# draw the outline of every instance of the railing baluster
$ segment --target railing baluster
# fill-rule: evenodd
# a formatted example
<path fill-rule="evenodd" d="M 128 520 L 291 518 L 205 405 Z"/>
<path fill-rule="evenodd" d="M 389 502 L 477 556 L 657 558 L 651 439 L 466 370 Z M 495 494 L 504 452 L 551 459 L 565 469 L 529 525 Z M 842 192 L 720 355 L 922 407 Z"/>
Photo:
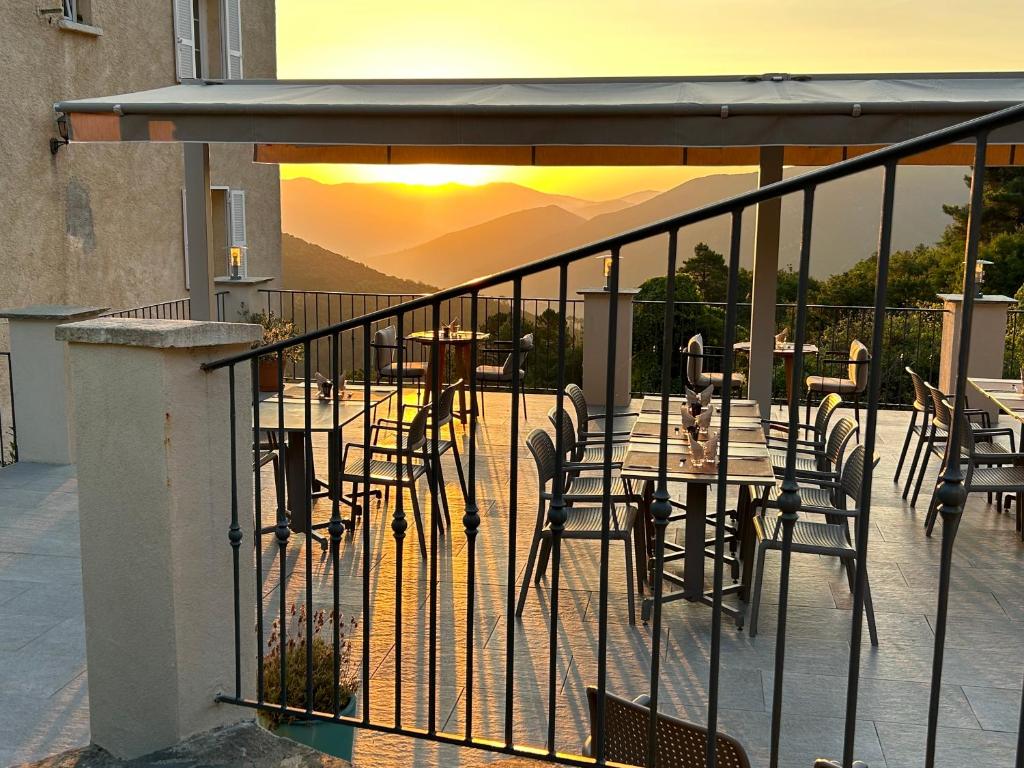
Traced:
<path fill-rule="evenodd" d="M 280 659 L 280 708 L 283 713 L 287 707 L 286 693 L 287 689 L 287 666 L 285 662 L 287 650 L 287 549 L 290 533 L 289 523 L 286 513 L 284 488 L 282 483 L 276 483 L 278 495 L 278 508 L 275 532 L 278 543 L 279 577 L 279 630 L 278 634 Z M 284 354 L 282 349 L 276 352 L 277 370 L 278 421 L 278 448 L 286 457 L 284 406 Z"/>
<path fill-rule="evenodd" d="M 429 444 L 423 447 L 424 461 L 429 461 L 427 469 L 431 487 L 431 511 L 429 567 L 430 580 L 429 591 L 429 632 L 428 721 L 427 732 L 433 735 L 436 731 L 437 681 L 438 563 L 438 536 L 441 524 L 439 476 L 437 469 L 439 458 L 437 451 L 440 390 L 446 355 L 442 355 L 440 340 L 440 302 L 436 301 L 432 303 L 432 322 L 435 338 L 430 350 L 432 379 L 429 383 L 431 398 L 431 416 Z"/>
<path fill-rule="evenodd" d="M 312 375 L 311 344 L 307 340 L 303 345 L 304 369 L 304 421 L 305 443 L 305 477 L 304 492 L 307 497 L 307 518 L 305 522 L 305 586 L 306 598 L 305 605 L 306 659 L 306 711 L 310 714 L 313 710 L 313 653 L 312 550 L 314 539 L 312 515 L 314 478 L 313 469 L 313 460 L 311 392 Z"/>
<path fill-rule="evenodd" d="M 976 139 L 965 247 L 965 265 L 963 285 L 963 305 L 959 331 L 960 344 L 958 349 L 957 370 L 954 391 L 954 412 L 949 431 L 943 470 L 936 492 L 942 523 L 942 535 L 933 662 L 928 717 L 925 768 L 934 768 L 948 610 L 948 603 L 953 547 L 966 499 L 960 462 L 962 420 L 964 416 L 968 364 L 971 344 L 964 341 L 970 340 L 976 289 L 975 274 L 983 213 L 985 166 L 987 134 L 981 132 Z M 1022 758 L 1019 753 L 1017 759 L 1018 765 Z"/>
<path fill-rule="evenodd" d="M 402 637 L 403 615 L 403 576 L 404 542 L 408 524 L 404 510 L 404 495 L 402 487 L 396 487 L 395 492 L 395 510 L 391 526 L 395 541 L 396 559 L 395 582 L 395 672 L 394 709 L 395 727 L 400 729 L 402 725 L 402 668 L 403 646 Z M 405 359 L 404 312 L 398 312 L 396 320 L 396 362 L 397 370 L 396 383 L 398 403 L 396 407 L 396 445 L 405 448 L 404 423 L 404 371 Z M 403 458 L 405 451 L 400 449 L 396 456 L 396 477 L 404 477 Z"/>
<path fill-rule="evenodd" d="M 645 574 L 653 577 L 653 615 L 650 688 L 650 716 L 648 722 L 646 768 L 654 768 L 657 762 L 657 732 L 662 634 L 662 608 L 664 551 L 666 530 L 671 511 L 670 498 L 667 483 L 667 461 L 670 394 L 672 387 L 672 364 L 676 307 L 674 299 L 678 243 L 678 229 L 669 232 L 666 280 L 666 298 L 664 309 L 663 345 L 662 349 L 660 435 L 658 455 L 658 477 L 650 507 L 654 538 L 654 561 L 652 569 L 648 552 L 648 562 L 644 564 Z M 642 521 L 641 532 L 634 531 L 634 535 L 643 535 L 650 541 L 646 521 Z"/>
<path fill-rule="evenodd" d="M 722 378 L 722 400 L 719 435 L 719 449 L 717 511 L 715 530 L 711 644 L 709 660 L 710 664 L 706 760 L 708 768 L 714 768 L 717 764 L 717 739 L 719 695 L 724 552 L 725 518 L 726 513 L 729 440 L 734 352 L 741 242 L 742 209 L 732 212 L 731 221 L 730 250 L 725 323 L 723 345 Z"/>
<path fill-rule="evenodd" d="M 510 457 L 508 555 L 506 610 L 505 710 L 504 739 L 506 747 L 512 747 L 514 679 L 515 618 L 516 600 L 515 584 L 516 574 L 516 561 L 518 478 L 519 367 L 520 363 L 519 343 L 512 343 L 513 376 L 511 394 Z M 521 278 L 515 278 L 513 285 L 512 327 L 513 341 L 518 340 L 521 329 L 520 305 L 521 297 Z"/>
<path fill-rule="evenodd" d="M 340 479 L 340 454 L 344 448 L 343 437 L 339 429 L 340 417 L 339 377 L 340 335 L 336 332 L 330 335 L 331 364 L 330 368 L 331 390 L 333 395 L 331 407 L 331 429 L 328 448 L 329 468 L 328 486 L 330 490 L 331 508 L 331 517 L 328 527 L 332 576 L 332 664 L 333 713 L 338 717 L 341 711 L 340 700 L 340 626 L 341 622 L 340 601 L 340 550 L 341 538 L 345 527 L 341 519 L 340 506 L 343 484 Z"/>
<path fill-rule="evenodd" d="M 555 752 L 556 689 L 558 640 L 560 561 L 561 538 L 567 516 L 564 498 L 564 474 L 563 467 L 565 450 L 561 420 L 566 417 L 564 410 L 565 368 L 565 319 L 567 291 L 567 265 L 559 267 L 559 305 L 558 358 L 556 373 L 557 382 L 555 398 L 555 409 L 557 425 L 555 429 L 555 472 L 552 481 L 552 498 L 548 513 L 548 520 L 551 533 L 551 606 L 549 622 L 548 697 L 547 749 L 550 754 Z M 524 574 L 524 578 L 529 578 L 529 574 Z"/>
<path fill-rule="evenodd" d="M 237 472 L 237 436 L 235 376 L 235 365 L 230 365 L 228 371 L 229 397 L 229 414 L 230 486 L 231 521 L 229 531 L 229 539 L 232 550 L 233 594 L 233 617 L 235 669 L 235 697 L 241 699 L 241 636 L 239 551 L 243 535 L 239 525 L 238 516 Z"/>
<path fill-rule="evenodd" d="M 370 705 L 370 655 L 371 633 L 370 584 L 371 557 L 370 514 L 371 488 L 370 483 L 370 461 L 364 461 L 363 469 L 364 491 L 362 513 L 362 631 L 363 638 L 362 661 L 363 698 L 362 705 L 364 722 L 369 721 Z M 363 325 L 363 391 L 364 399 L 363 422 L 363 445 L 367 447 L 371 446 L 371 416 L 374 411 L 369 374 L 371 346 L 370 323 Z M 400 444 L 396 444 L 396 448 L 400 448 Z"/>
<path fill-rule="evenodd" d="M 602 512 L 599 590 L 598 677 L 597 683 L 598 695 L 595 719 L 594 757 L 600 765 L 605 761 L 606 734 L 606 709 L 608 622 L 608 588 L 610 516 L 612 512 L 612 460 L 617 371 L 616 360 L 618 325 L 617 321 L 619 296 L 620 250 L 616 247 L 611 250 L 611 266 L 608 281 L 609 305 L 605 403 Z"/>
<path fill-rule="evenodd" d="M 892 232 L 896 174 L 896 164 L 886 165 L 883 186 L 883 194 L 876 273 L 875 303 L 872 332 L 872 354 L 869 366 L 868 398 L 866 406 L 866 426 L 863 442 L 866 456 L 859 503 L 859 518 L 855 520 L 856 538 L 856 569 L 847 688 L 843 762 L 846 767 L 852 765 L 854 754 L 864 605 L 867 586 L 867 562 L 877 414 L 879 405 L 882 369 L 883 335 L 885 323 L 885 307 Z"/>
<path fill-rule="evenodd" d="M 251 406 L 253 422 L 252 436 L 254 460 L 253 464 L 254 480 L 254 542 L 256 583 L 255 588 L 256 605 L 257 687 L 257 702 L 261 705 L 264 701 L 264 660 L 263 645 L 264 641 L 263 570 L 262 526 L 261 437 L 260 412 L 259 369 L 259 357 L 251 357 L 250 362 Z M 279 467 L 281 459 L 280 453 L 276 460 Z M 270 450 L 274 450 L 274 446 L 269 446 Z"/>
<path fill-rule="evenodd" d="M 474 690 L 474 650 L 476 559 L 476 541 L 481 520 L 477 504 L 476 483 L 476 465 L 477 391 L 476 370 L 478 363 L 478 342 L 475 337 L 471 343 L 469 372 L 470 404 L 468 451 L 467 494 L 463 523 L 466 531 L 467 545 L 466 664 L 465 713 L 465 738 L 468 743 L 472 740 Z M 478 291 L 473 291 L 471 295 L 471 309 L 470 330 L 475 333 L 478 327 Z"/>
<path fill-rule="evenodd" d="M 778 501 L 783 531 L 777 632 L 771 717 L 770 768 L 778 768 L 782 709 L 782 698 L 790 565 L 793 529 L 798 517 L 797 511 L 800 505 L 799 486 L 795 478 L 795 467 L 800 405 L 796 397 L 789 403 L 789 419 L 785 473 Z M 803 345 L 805 341 L 807 313 L 806 300 L 808 281 L 815 187 L 811 186 L 804 191 L 802 228 L 795 330 L 794 334 L 793 377 L 795 382 L 801 381 L 803 366 Z"/>

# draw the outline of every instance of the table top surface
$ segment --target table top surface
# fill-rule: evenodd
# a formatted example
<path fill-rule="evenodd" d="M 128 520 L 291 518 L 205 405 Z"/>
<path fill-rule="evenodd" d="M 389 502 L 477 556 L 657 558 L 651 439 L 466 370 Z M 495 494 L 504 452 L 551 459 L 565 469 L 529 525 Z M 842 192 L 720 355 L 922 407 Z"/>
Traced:
<path fill-rule="evenodd" d="M 757 414 L 757 402 L 733 400 L 730 421 L 727 454 L 718 459 L 726 463 L 726 483 L 736 485 L 769 485 L 776 481 L 760 419 L 738 415 L 744 406 L 751 406 Z M 660 425 L 660 413 L 644 411 L 637 419 L 632 428 L 621 471 L 623 477 L 640 480 L 655 480 L 659 477 Z M 684 443 L 680 417 L 677 406 L 669 415 L 666 476 L 669 481 L 707 484 L 718 482 L 719 466 L 692 467 L 688 462 L 690 451 L 688 443 Z M 716 412 L 712 426 L 720 425 L 720 417 Z M 682 402 L 683 398 L 673 398 L 677 405 Z"/>
<path fill-rule="evenodd" d="M 305 402 L 305 383 L 285 384 L 284 398 L 280 403 L 276 393 L 270 393 L 260 401 L 259 414 L 259 429 L 275 430 L 280 429 L 280 416 L 283 409 L 285 431 L 291 432 L 304 431 L 306 427 Z M 370 402 L 365 401 L 363 386 L 355 385 L 342 393 L 343 399 L 338 402 L 338 428 L 343 427 L 395 395 L 397 391 L 395 387 L 371 386 Z M 334 430 L 334 400 L 320 400 L 315 384 L 312 388 L 310 403 L 310 430 L 316 432 L 329 432 Z"/>
<path fill-rule="evenodd" d="M 439 342 L 445 344 L 462 344 L 469 343 L 475 340 L 480 341 L 484 341 L 490 339 L 490 334 L 485 332 L 460 330 L 457 333 L 446 336 L 440 335 L 435 331 L 420 331 L 414 332 L 406 336 L 407 340 L 430 344 Z"/>
<path fill-rule="evenodd" d="M 1009 416 L 1018 420 L 1024 422 L 1024 385 L 1020 379 L 995 379 L 975 377 L 969 377 L 968 382 Z"/>
<path fill-rule="evenodd" d="M 760 407 L 757 401 L 744 399 L 732 399 L 730 412 L 731 418 L 760 419 Z M 649 395 L 644 397 L 641 408 L 641 414 L 659 414 L 661 411 L 662 397 Z M 686 401 L 686 397 L 674 396 L 669 398 L 669 413 L 678 416 L 681 407 Z M 720 398 L 714 398 L 712 402 L 716 412 L 720 412 L 722 404 Z"/>
<path fill-rule="evenodd" d="M 796 350 L 795 342 L 785 342 L 780 344 L 776 343 L 774 350 L 774 354 L 782 356 L 790 356 L 794 354 Z M 734 349 L 738 351 L 751 351 L 751 341 L 738 342 L 734 345 Z M 802 351 L 806 354 L 818 354 L 819 348 L 815 345 L 805 343 L 802 347 Z"/>

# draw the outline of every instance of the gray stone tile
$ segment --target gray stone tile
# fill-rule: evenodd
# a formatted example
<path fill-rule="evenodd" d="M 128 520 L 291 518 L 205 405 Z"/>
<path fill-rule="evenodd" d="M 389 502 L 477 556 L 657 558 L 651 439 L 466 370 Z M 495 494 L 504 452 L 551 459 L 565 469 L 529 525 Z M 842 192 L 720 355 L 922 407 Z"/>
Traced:
<path fill-rule="evenodd" d="M 985 688 L 964 686 L 963 690 L 982 728 L 991 731 L 1001 731 L 1009 733 L 1016 733 L 1018 728 L 1021 703 L 1021 694 L 1019 690 L 1009 689 Z"/>
<path fill-rule="evenodd" d="M 973 768 L 1005 768 L 1013 764 L 1016 748 L 1016 735 L 985 731 L 939 727 L 937 733 L 936 766 L 969 766 Z M 877 723 L 876 727 L 887 765 L 903 768 L 925 768 L 926 727 L 892 723 Z"/>

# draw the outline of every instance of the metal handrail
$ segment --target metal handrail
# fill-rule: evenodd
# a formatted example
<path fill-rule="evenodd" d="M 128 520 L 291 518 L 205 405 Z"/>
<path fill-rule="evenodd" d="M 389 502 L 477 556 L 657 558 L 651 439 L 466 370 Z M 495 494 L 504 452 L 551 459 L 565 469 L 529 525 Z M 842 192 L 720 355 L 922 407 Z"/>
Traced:
<path fill-rule="evenodd" d="M 1024 119 L 1024 103 L 945 128 L 788 179 L 782 180 L 736 196 L 608 238 L 514 268 L 476 279 L 385 309 L 250 351 L 203 364 L 203 370 L 213 370 L 299 344 L 323 338 L 402 313 L 430 306 L 434 301 L 442 301 L 526 277 L 611 250 L 616 251 L 628 245 L 753 206 L 788 194 L 810 190 L 822 184 L 862 172 L 879 168 L 917 154 L 1019 122 Z"/>

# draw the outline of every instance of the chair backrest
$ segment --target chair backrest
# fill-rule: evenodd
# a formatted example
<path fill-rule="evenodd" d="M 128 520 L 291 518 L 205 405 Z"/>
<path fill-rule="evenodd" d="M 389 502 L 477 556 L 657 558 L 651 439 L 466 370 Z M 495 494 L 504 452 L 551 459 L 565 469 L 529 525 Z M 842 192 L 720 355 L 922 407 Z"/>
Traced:
<path fill-rule="evenodd" d="M 563 452 L 569 460 L 575 452 L 578 444 L 576 431 L 572 421 L 565 410 L 558 411 L 556 407 L 552 407 L 548 412 L 548 417 L 550 422 L 556 431 L 561 429 Z"/>
<path fill-rule="evenodd" d="M 860 509 L 860 498 L 862 490 L 862 484 L 866 458 L 866 448 L 862 445 L 857 445 L 844 464 L 840 481 L 843 492 L 854 500 L 856 508 Z M 877 457 L 874 463 L 878 462 Z"/>
<path fill-rule="evenodd" d="M 830 393 L 820 402 L 815 415 L 814 425 L 815 435 L 817 440 L 821 440 L 823 436 L 828 434 L 828 426 L 832 417 L 842 403 L 842 399 L 840 395 L 836 393 Z"/>
<path fill-rule="evenodd" d="M 700 384 L 701 377 L 703 376 L 703 354 L 704 352 L 702 334 L 699 333 L 690 338 L 686 347 L 686 372 L 687 382 L 692 386 L 696 386 Z"/>
<path fill-rule="evenodd" d="M 405 444 L 407 452 L 413 452 L 418 451 L 424 448 L 426 441 L 426 425 L 428 416 L 430 409 L 430 405 L 428 404 L 417 408 L 416 412 L 406 428 L 405 435 Z"/>
<path fill-rule="evenodd" d="M 520 340 L 519 349 L 519 362 L 520 368 L 525 374 L 528 355 L 534 348 L 534 333 L 525 334 Z M 502 374 L 510 379 L 512 378 L 513 370 L 514 356 L 510 353 L 506 358 L 502 367 Z"/>
<path fill-rule="evenodd" d="M 841 472 L 843 463 L 843 455 L 848 444 L 859 429 L 854 419 L 844 416 L 837 423 L 829 434 L 826 444 L 825 455 L 828 461 L 836 472 Z"/>
<path fill-rule="evenodd" d="M 575 413 L 576 427 L 578 433 L 581 439 L 585 436 L 588 430 L 589 420 L 589 410 L 583 390 L 577 384 L 568 384 L 564 391 L 565 397 L 571 401 Z"/>
<path fill-rule="evenodd" d="M 605 759 L 611 762 L 641 766 L 646 764 L 650 711 L 647 706 L 607 693 L 604 697 L 605 727 Z M 657 748 L 656 764 L 661 768 L 702 768 L 705 764 L 708 737 L 706 728 L 671 716 L 659 714 L 657 724 Z M 719 732 L 716 736 L 716 765 L 720 768 L 750 768 L 750 762 L 742 745 L 731 737 Z M 587 688 L 592 735 L 596 726 L 599 690 L 592 686 Z"/>
<path fill-rule="evenodd" d="M 850 349 L 848 372 L 848 378 L 854 382 L 856 387 L 856 392 L 861 393 L 865 391 L 868 383 L 869 367 L 868 362 L 870 358 L 869 352 L 866 346 L 860 341 L 855 339 L 851 344 Z"/>
<path fill-rule="evenodd" d="M 538 475 L 538 485 L 540 494 L 544 492 L 548 483 L 554 478 L 557 465 L 555 447 L 549 435 L 545 430 L 538 428 L 530 432 L 526 440 L 527 446 L 535 461 Z"/>
<path fill-rule="evenodd" d="M 951 423 L 952 413 L 944 394 L 937 388 L 926 382 L 925 386 L 930 398 L 932 404 L 933 422 L 939 429 L 949 430 Z"/>
<path fill-rule="evenodd" d="M 905 370 L 911 378 L 914 391 L 914 405 L 915 409 L 926 413 L 930 411 L 931 407 L 931 399 L 926 384 L 921 376 L 907 366 Z"/>
<path fill-rule="evenodd" d="M 371 345 L 373 347 L 376 370 L 378 374 L 388 365 L 392 363 L 394 359 L 395 348 L 397 347 L 397 331 L 395 325 L 389 325 L 376 331 L 373 337 Z"/>
<path fill-rule="evenodd" d="M 437 423 L 439 427 L 451 423 L 453 419 L 454 407 L 454 398 L 464 381 L 460 379 L 450 384 L 441 391 L 437 401 Z"/>

